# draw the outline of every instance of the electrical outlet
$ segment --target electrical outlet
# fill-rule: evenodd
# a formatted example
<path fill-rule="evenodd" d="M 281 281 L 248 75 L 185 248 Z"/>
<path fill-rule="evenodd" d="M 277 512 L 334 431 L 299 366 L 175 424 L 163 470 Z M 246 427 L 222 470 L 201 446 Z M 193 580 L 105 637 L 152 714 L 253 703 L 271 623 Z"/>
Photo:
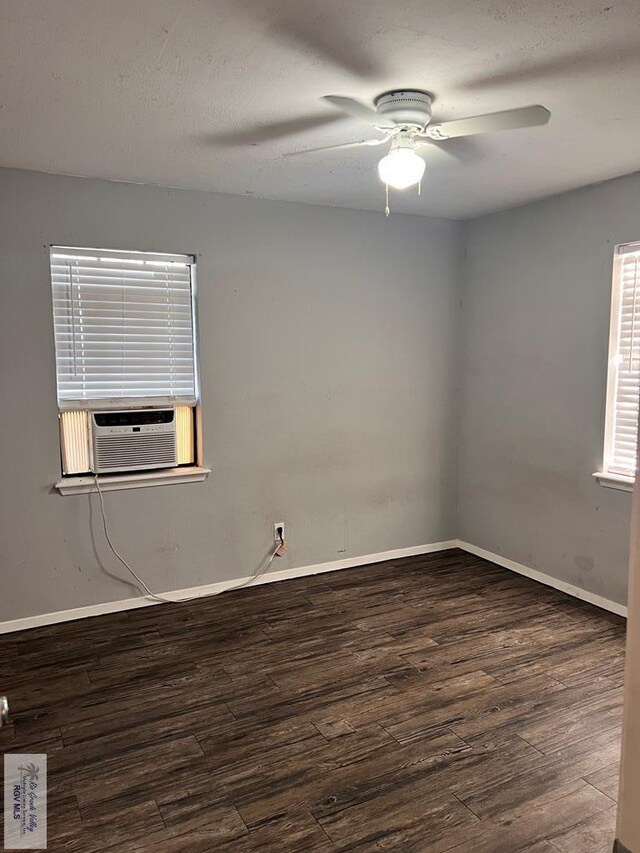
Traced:
<path fill-rule="evenodd" d="M 278 522 L 273 524 L 274 534 L 274 541 L 278 543 L 285 539 L 285 530 L 284 523 Z"/>

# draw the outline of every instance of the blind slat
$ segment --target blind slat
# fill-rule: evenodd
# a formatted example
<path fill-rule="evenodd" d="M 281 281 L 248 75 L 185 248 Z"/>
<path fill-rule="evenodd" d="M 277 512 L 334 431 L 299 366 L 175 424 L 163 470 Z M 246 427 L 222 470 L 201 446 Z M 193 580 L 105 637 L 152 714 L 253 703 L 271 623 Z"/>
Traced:
<path fill-rule="evenodd" d="M 188 256 L 73 249 L 66 247 L 52 247 L 51 268 L 59 409 L 87 408 L 94 402 L 104 407 L 147 402 L 195 404 L 196 400 L 196 375 L 194 359 L 194 330 L 191 275 L 192 259 Z"/>

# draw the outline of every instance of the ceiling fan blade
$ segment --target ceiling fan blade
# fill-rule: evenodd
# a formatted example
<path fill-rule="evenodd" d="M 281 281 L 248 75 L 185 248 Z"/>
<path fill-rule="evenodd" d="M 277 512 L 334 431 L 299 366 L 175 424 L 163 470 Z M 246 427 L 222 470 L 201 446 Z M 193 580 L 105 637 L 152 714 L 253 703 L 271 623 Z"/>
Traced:
<path fill-rule="evenodd" d="M 441 140 L 433 139 L 419 140 L 417 144 L 426 146 L 419 149 L 419 153 L 429 162 L 433 160 L 436 165 L 448 166 L 448 165 L 473 163 L 483 158 L 486 153 L 483 149 L 481 144 L 475 137 L 461 137 L 454 139 Z"/>
<path fill-rule="evenodd" d="M 298 151 L 290 152 L 284 155 L 287 157 L 324 152 L 334 151 L 365 146 L 377 146 L 388 142 L 388 137 L 379 139 L 363 140 L 334 145 L 318 147 L 310 149 L 305 149 Z"/>
<path fill-rule="evenodd" d="M 328 95 L 330 96 L 322 96 L 324 100 L 341 110 L 361 120 L 374 127 L 389 128 L 393 128 L 397 126 L 393 120 L 380 114 L 373 108 L 365 105 L 354 99 L 340 96 Z"/>
<path fill-rule="evenodd" d="M 333 115 L 324 113 L 318 113 L 297 118 L 258 125 L 254 127 L 240 130 L 209 134 L 206 139 L 209 143 L 224 146 L 243 146 L 256 145 L 324 126 L 340 121 L 342 117 L 337 114 Z"/>
<path fill-rule="evenodd" d="M 545 107 L 538 105 L 445 122 L 432 124 L 427 127 L 426 134 L 433 139 L 442 140 L 459 137 L 469 136 L 499 131 L 544 125 L 549 121 L 550 113 Z"/>
<path fill-rule="evenodd" d="M 434 140 L 423 140 L 416 143 L 417 152 L 429 162 L 433 161 L 436 165 L 439 162 L 447 165 L 462 162 L 462 158 L 452 150 Z"/>

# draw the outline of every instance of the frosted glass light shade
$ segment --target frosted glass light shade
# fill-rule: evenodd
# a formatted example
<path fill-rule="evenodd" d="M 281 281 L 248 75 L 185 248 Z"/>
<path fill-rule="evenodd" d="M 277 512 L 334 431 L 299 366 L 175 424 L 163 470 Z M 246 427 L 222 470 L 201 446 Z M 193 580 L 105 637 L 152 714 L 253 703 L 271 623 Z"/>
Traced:
<path fill-rule="evenodd" d="M 396 189 L 404 189 L 421 182 L 425 169 L 425 160 L 410 148 L 398 148 L 393 150 L 379 161 L 378 168 L 379 176 L 382 182 Z"/>

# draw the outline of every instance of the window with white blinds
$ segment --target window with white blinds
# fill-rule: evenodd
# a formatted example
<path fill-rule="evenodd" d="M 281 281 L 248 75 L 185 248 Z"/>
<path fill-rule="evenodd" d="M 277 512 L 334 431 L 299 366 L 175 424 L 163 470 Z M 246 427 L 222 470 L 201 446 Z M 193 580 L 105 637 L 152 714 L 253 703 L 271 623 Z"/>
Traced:
<path fill-rule="evenodd" d="M 637 459 L 637 442 L 640 384 L 640 243 L 617 246 L 614 262 L 609 369 L 605 437 L 604 468 L 605 473 L 628 478 L 635 478 Z"/>
<path fill-rule="evenodd" d="M 145 404 L 196 404 L 197 380 L 194 337 L 193 284 L 194 261 L 192 256 L 53 247 L 50 254 L 55 337 L 58 403 L 61 411 L 96 408 L 102 409 Z"/>

